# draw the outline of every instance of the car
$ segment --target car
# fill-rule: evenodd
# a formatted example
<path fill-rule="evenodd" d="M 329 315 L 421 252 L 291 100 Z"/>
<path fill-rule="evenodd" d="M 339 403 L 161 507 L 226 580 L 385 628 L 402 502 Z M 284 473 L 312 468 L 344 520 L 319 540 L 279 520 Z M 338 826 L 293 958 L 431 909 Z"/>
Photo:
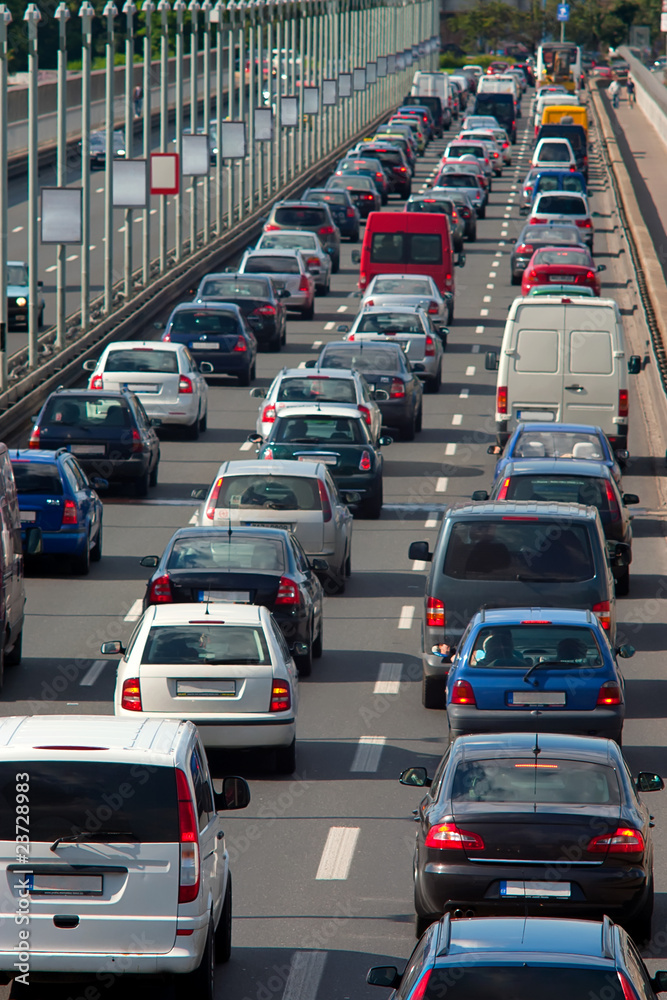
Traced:
<path fill-rule="evenodd" d="M 355 174 L 347 174 L 343 177 L 333 177 L 328 180 L 326 186 L 326 191 L 346 191 L 357 208 L 361 219 L 366 219 L 371 212 L 380 210 L 382 203 L 380 194 L 374 182 L 370 177 L 355 172 Z"/>
<path fill-rule="evenodd" d="M 566 995 L 574 1000 L 588 1000 L 592 997 L 609 996 L 609 1000 L 657 999 L 656 995 L 664 990 L 667 977 L 664 971 L 651 976 L 636 946 L 625 930 L 606 916 L 600 921 L 534 916 L 495 917 L 464 917 L 447 913 L 424 932 L 401 974 L 394 966 L 375 967 L 366 975 L 369 984 L 393 989 L 392 998 L 404 1000 L 438 1000 L 446 993 L 449 1000 L 466 1000 L 488 994 L 490 982 L 501 996 L 522 997 L 538 995 L 550 1000 Z"/>
<path fill-rule="evenodd" d="M 420 119 L 426 128 L 429 140 L 435 137 L 436 128 L 433 116 L 430 110 L 425 104 L 419 103 L 412 103 L 399 106 L 396 113 L 400 115 L 415 115 Z"/>
<path fill-rule="evenodd" d="M 511 165 L 512 156 L 511 153 L 511 144 L 507 135 L 504 129 L 499 128 L 497 129 L 482 129 L 464 130 L 457 137 L 457 141 L 471 141 L 478 140 L 491 143 L 490 149 L 497 154 L 503 165 Z"/>
<path fill-rule="evenodd" d="M 345 492 L 350 502 L 356 504 L 363 515 L 372 519 L 380 518 L 383 502 L 383 456 L 380 447 L 392 444 L 392 437 L 380 437 L 376 446 L 372 441 L 362 414 L 330 404 L 325 407 L 309 406 L 277 413 L 273 428 L 266 442 L 261 443 L 254 434 L 248 439 L 259 445 L 259 458 L 269 460 L 320 462 L 326 465 L 338 489 Z"/>
<path fill-rule="evenodd" d="M 527 214 L 534 200 L 539 194 L 551 191 L 564 191 L 587 195 L 588 191 L 585 177 L 580 171 L 562 170 L 542 170 L 538 168 L 533 168 L 536 172 L 531 183 L 524 189 L 525 201 L 522 194 L 521 214 Z"/>
<path fill-rule="evenodd" d="M 452 202 L 463 224 L 463 239 L 474 243 L 477 238 L 477 210 L 469 193 L 461 189 L 449 188 L 443 183 L 442 187 L 426 189 L 422 194 L 423 197 L 442 197 Z"/>
<path fill-rule="evenodd" d="M 105 490 L 109 484 L 103 477 L 93 476 L 90 481 L 76 459 L 65 447 L 56 451 L 37 449 L 13 449 L 9 451 L 19 503 L 23 552 L 27 552 L 28 530 L 35 527 L 40 529 L 42 542 L 40 555 L 68 556 L 73 572 L 84 575 L 89 572 L 91 561 L 96 562 L 102 558 L 103 532 L 103 505 L 96 490 Z"/>
<path fill-rule="evenodd" d="M 400 148 L 392 145 L 387 141 L 380 140 L 366 145 L 364 151 L 364 156 L 369 156 L 378 159 L 388 174 L 390 190 L 405 199 L 409 198 L 411 193 L 411 172 L 409 164 Z"/>
<path fill-rule="evenodd" d="M 567 139 L 555 137 L 539 139 L 531 158 L 531 167 L 556 168 L 563 168 L 576 170 L 578 167 L 575 155 L 571 145 Z"/>
<path fill-rule="evenodd" d="M 506 732 L 458 737 L 442 759 L 431 782 L 422 766 L 405 769 L 400 783 L 429 788 L 419 807 L 413 867 L 417 926 L 423 928 L 446 912 L 460 909 L 475 916 L 505 915 L 603 918 L 604 914 L 618 919 L 640 939 L 649 938 L 654 897 L 652 819 L 639 793 L 663 789 L 662 777 L 643 771 L 633 780 L 617 742 L 601 737 L 545 733 L 535 729 L 519 733 Z"/>
<path fill-rule="evenodd" d="M 353 519 L 347 504 L 347 493 L 340 494 L 326 464 L 318 460 L 274 461 L 225 461 L 219 468 L 210 489 L 195 492 L 196 498 L 204 501 L 195 517 L 199 526 L 224 526 L 229 530 L 239 525 L 243 527 L 278 528 L 293 532 L 310 559 L 327 560 L 327 568 L 316 569 L 329 594 L 343 592 L 351 570 Z"/>
<path fill-rule="evenodd" d="M 521 284 L 523 273 L 536 249 L 545 246 L 558 246 L 587 249 L 577 226 L 568 221 L 562 220 L 541 224 L 532 223 L 524 225 L 512 248 L 510 256 L 510 277 L 512 286 Z"/>
<path fill-rule="evenodd" d="M 20 665 L 22 657 L 23 630 L 26 618 L 25 555 L 37 555 L 41 550 L 42 536 L 40 527 L 22 522 L 18 496 L 9 450 L 5 444 L 0 442 L 0 536 L 2 540 L 0 547 L 0 626 L 2 639 L 0 643 L 0 691 L 3 685 L 5 667 Z"/>
<path fill-rule="evenodd" d="M 203 303 L 180 303 L 172 310 L 160 339 L 165 343 L 184 344 L 196 359 L 199 365 L 206 362 L 209 367 L 205 370 L 212 375 L 236 377 L 239 385 L 248 386 L 256 376 L 256 361 L 258 350 L 257 340 L 251 327 L 246 321 L 240 308 L 235 304 L 211 301 Z"/>
<path fill-rule="evenodd" d="M 382 205 L 387 204 L 389 192 L 389 178 L 380 161 L 375 158 L 357 156 L 341 160 L 337 165 L 333 176 L 339 179 L 348 176 L 362 175 L 372 180 L 380 195 Z"/>
<path fill-rule="evenodd" d="M 328 569 L 326 560 L 314 560 L 318 567 L 312 565 L 294 534 L 286 529 L 236 526 L 233 530 L 220 525 L 212 527 L 191 527 L 179 529 L 172 536 L 161 556 L 148 555 L 139 560 L 141 565 L 156 570 L 147 583 L 142 610 L 154 604 L 207 602 L 214 605 L 233 603 L 250 604 L 267 607 L 280 627 L 296 663 L 300 676 L 309 676 L 313 659 L 321 656 L 323 649 L 323 589 L 313 568 Z"/>
<path fill-rule="evenodd" d="M 324 249 L 317 236 L 309 231 L 289 230 L 284 229 L 277 232 L 263 233 L 255 247 L 255 251 L 282 249 L 299 249 L 302 253 L 306 266 L 315 279 L 316 294 L 328 295 L 331 285 L 332 261 L 331 257 Z"/>
<path fill-rule="evenodd" d="M 442 212 L 448 216 L 450 232 L 452 239 L 453 251 L 460 252 L 463 248 L 463 240 L 465 227 L 463 218 L 459 214 L 454 203 L 439 191 L 427 191 L 418 196 L 411 196 L 406 203 L 405 208 L 407 212 L 432 213 Z"/>
<path fill-rule="evenodd" d="M 277 412 L 315 403 L 323 405 L 349 406 L 352 411 L 356 410 L 362 413 L 373 442 L 377 442 L 381 432 L 382 416 L 376 399 L 389 398 L 385 390 L 371 390 L 362 375 L 353 370 L 321 369 L 316 372 L 306 372 L 302 369 L 283 368 L 275 377 L 268 389 L 258 387 L 251 390 L 251 396 L 264 401 L 260 406 L 255 429 L 265 440 L 271 431 Z"/>
<path fill-rule="evenodd" d="M 282 632 L 267 607 L 239 604 L 228 604 L 175 603 L 149 606 L 140 617 L 127 648 L 119 641 L 102 643 L 101 653 L 121 657 L 117 670 L 114 697 L 115 716 L 136 718 L 139 712 L 146 719 L 186 719 L 196 724 L 204 747 L 232 749 L 266 749 L 274 751 L 277 773 L 292 774 L 296 766 L 296 727 L 299 698 L 297 669 Z"/>
<path fill-rule="evenodd" d="M 418 116 L 400 115 L 395 114 L 389 119 L 388 126 L 392 128 L 403 125 L 410 128 L 416 140 L 418 156 L 424 156 L 428 141 L 426 132 L 421 121 Z"/>
<path fill-rule="evenodd" d="M 417 369 L 413 368 L 400 347 L 394 344 L 357 344 L 344 341 L 333 341 L 324 346 L 317 360 L 306 361 L 306 367 L 355 369 L 361 373 L 373 391 L 384 389 L 388 394 L 388 399 L 376 397 L 382 414 L 383 425 L 398 429 L 404 440 L 413 440 L 417 432 L 421 431 L 423 392 Z"/>
<path fill-rule="evenodd" d="M 409 171 L 411 177 L 415 175 L 417 155 L 416 144 L 411 140 L 411 136 L 403 132 L 390 132 L 378 132 L 367 141 L 371 144 L 378 143 L 376 144 L 388 143 L 394 148 L 398 148 L 404 155 Z"/>
<path fill-rule="evenodd" d="M 237 272 L 243 275 L 263 274 L 271 279 L 278 290 L 286 289 L 290 294 L 286 302 L 288 311 L 299 311 L 303 319 L 310 320 L 314 317 L 315 277 L 306 264 L 305 255 L 299 250 L 256 251 L 252 250 L 244 253 Z"/>
<path fill-rule="evenodd" d="M 594 229 L 587 197 L 578 193 L 555 192 L 539 194 L 533 203 L 528 223 L 535 226 L 551 222 L 573 222 L 579 230 L 581 242 L 586 244 L 592 254 L 594 241 Z"/>
<path fill-rule="evenodd" d="M 406 121 L 398 121 L 391 124 L 381 125 L 376 128 L 376 136 L 382 141 L 392 141 L 392 137 L 397 136 L 401 137 L 406 140 L 411 150 L 414 161 L 419 156 L 418 141 L 413 125 Z"/>
<path fill-rule="evenodd" d="M 634 654 L 633 646 L 623 645 L 612 651 L 604 631 L 593 613 L 584 610 L 529 607 L 481 610 L 475 614 L 456 649 L 447 678 L 446 699 L 450 741 L 467 734 L 538 731 L 594 736 L 611 739 L 620 745 L 625 714 L 625 682 L 615 657 L 628 658 Z"/>
<path fill-rule="evenodd" d="M 351 196 L 349 191 L 340 189 L 336 191 L 319 188 L 309 188 L 304 192 L 303 201 L 323 202 L 327 204 L 330 210 L 332 217 L 342 236 L 348 239 L 352 244 L 359 241 L 360 220 L 361 216 L 358 208 Z"/>
<path fill-rule="evenodd" d="M 522 280 L 522 295 L 528 295 L 531 289 L 538 285 L 549 286 L 553 294 L 555 284 L 569 284 L 590 288 L 595 296 L 600 296 L 601 292 L 600 272 L 606 270 L 606 265 L 602 264 L 596 266 L 590 253 L 587 249 L 576 247 L 571 248 L 553 246 L 536 249 L 523 273 Z"/>
<path fill-rule="evenodd" d="M 447 195 L 451 191 L 464 194 L 469 197 L 476 211 L 478 218 L 484 218 L 486 214 L 486 206 L 488 198 L 487 192 L 476 175 L 459 170 L 455 172 L 443 167 L 433 182 L 433 189 L 443 189 Z"/>
<path fill-rule="evenodd" d="M 467 143 L 467 142 L 480 144 L 491 164 L 494 176 L 501 177 L 504 165 L 504 160 L 502 146 L 496 140 L 492 133 L 481 134 L 477 133 L 472 135 L 470 133 L 457 136 L 456 142 Z"/>
<path fill-rule="evenodd" d="M 206 361 L 197 362 L 184 344 L 149 341 L 119 341 L 108 344 L 97 361 L 90 360 L 83 363 L 84 370 L 91 372 L 88 388 L 92 390 L 116 390 L 127 388 L 136 394 L 150 419 L 159 419 L 162 426 L 172 425 L 183 428 L 191 439 L 196 440 L 207 425 L 208 397 L 207 383 L 202 373 L 213 371 L 213 366 Z"/>
<path fill-rule="evenodd" d="M 259 347 L 271 351 L 279 351 L 286 342 L 286 300 L 291 296 L 287 289 L 277 289 L 269 276 L 248 276 L 228 273 L 210 273 L 202 279 L 195 293 L 194 304 L 205 304 L 210 302 L 229 303 L 237 305 L 253 332 Z"/>
<path fill-rule="evenodd" d="M 409 95 L 403 99 L 402 108 L 406 109 L 413 106 L 426 108 L 430 112 L 433 122 L 433 135 L 437 138 L 442 138 L 444 129 L 450 127 L 451 117 L 450 113 L 445 114 L 441 98 L 437 96 L 415 95 Z"/>
<path fill-rule="evenodd" d="M 501 128 L 497 119 L 493 116 L 479 115 L 466 115 L 463 120 L 461 130 L 466 131 L 476 129 L 496 129 Z"/>
<path fill-rule="evenodd" d="M 547 172 L 547 170 L 539 167 L 531 167 L 525 175 L 521 186 L 520 204 L 520 212 L 522 215 L 529 211 L 532 204 L 536 179 L 542 174 Z"/>
<path fill-rule="evenodd" d="M 528 297 L 553 296 L 555 295 L 569 297 L 585 297 L 592 298 L 596 297 L 592 288 L 582 285 L 555 284 L 553 285 L 537 285 L 528 290 Z"/>
<path fill-rule="evenodd" d="M 531 459 L 556 459 L 601 462 L 608 468 L 616 483 L 620 486 L 622 476 L 621 467 L 629 457 L 627 451 L 615 452 L 601 427 L 582 424 L 524 422 L 518 424 L 510 436 L 504 448 L 500 449 L 497 445 L 489 445 L 488 454 L 500 455 L 494 471 L 494 483 L 503 475 L 509 462 Z"/>
<path fill-rule="evenodd" d="M 101 981 L 128 989 L 133 976 L 173 976 L 181 989 L 193 990 L 201 1000 L 214 1000 L 216 964 L 230 960 L 232 929 L 232 881 L 229 852 L 224 837 L 227 811 L 246 808 L 251 794 L 245 779 L 226 775 L 215 793 L 206 756 L 196 726 L 179 718 L 149 720 L 135 713 L 122 719 L 106 715 L 67 714 L 5 717 L 0 724 L 0 781 L 5 788 L 11 780 L 40 804 L 31 817 L 30 888 L 18 888 L 12 866 L 28 857 L 3 830 L 1 867 L 5 881 L 11 877 L 15 893 L 26 891 L 33 907 L 38 907 L 44 921 L 30 921 L 30 975 L 57 991 L 73 979 Z M 18 976 L 16 948 L 5 937 L 0 952 L 0 981 L 7 983 Z M 59 933 L 75 924 L 75 933 Z M 29 759 L 29 772 L 21 771 Z"/>
<path fill-rule="evenodd" d="M 293 201 L 278 202 L 273 206 L 263 227 L 264 232 L 273 232 L 281 229 L 296 230 L 306 230 L 314 233 L 319 239 L 326 252 L 331 256 L 333 273 L 338 273 L 340 265 L 340 232 L 335 224 L 331 213 L 327 204 L 322 202 L 315 204 L 309 201 Z"/>
<path fill-rule="evenodd" d="M 24 325 L 27 329 L 29 321 L 29 265 L 23 261 L 13 260 L 6 263 L 6 278 L 7 312 L 8 324 L 13 326 Z M 37 283 L 38 291 L 38 312 L 37 319 L 38 327 L 42 328 L 44 324 L 45 301 L 41 292 L 44 282 L 40 279 Z"/>
<path fill-rule="evenodd" d="M 487 75 L 498 75 L 506 72 L 509 67 L 509 63 L 501 61 L 494 61 L 489 64 L 486 71 Z"/>
<path fill-rule="evenodd" d="M 379 341 L 400 343 L 410 361 L 420 365 L 419 375 L 424 383 L 427 393 L 438 393 L 442 378 L 442 360 L 447 341 L 448 329 L 441 326 L 435 327 L 428 314 L 422 308 L 373 306 L 367 308 L 356 317 L 351 330 L 343 324 L 338 327 L 338 332 L 349 330 L 345 340 L 358 342 Z"/>
<path fill-rule="evenodd" d="M 379 274 L 372 278 L 363 293 L 360 305 L 360 311 L 372 306 L 391 308 L 395 306 L 409 306 L 413 308 L 423 308 L 437 325 L 445 325 L 451 321 L 452 313 L 451 297 L 446 298 L 441 294 L 433 278 L 425 274 L 391 274 Z"/>
<path fill-rule="evenodd" d="M 95 130 L 90 133 L 89 142 L 89 153 L 88 151 L 90 169 L 104 168 L 106 164 L 106 148 L 107 134 L 106 130 Z M 126 155 L 125 140 L 125 133 L 121 130 L 114 130 L 112 134 L 112 144 L 113 158 L 124 158 Z M 82 149 L 81 141 L 78 148 Z"/>
<path fill-rule="evenodd" d="M 488 182 L 489 192 L 491 189 L 492 178 L 495 171 L 486 143 L 479 141 L 463 141 L 456 139 L 447 146 L 442 158 L 442 163 L 452 163 L 455 167 L 458 161 L 465 157 L 474 157 L 481 165 Z M 502 171 L 502 167 L 497 168 Z"/>
<path fill-rule="evenodd" d="M 133 484 L 136 497 L 146 497 L 149 486 L 157 485 L 160 456 L 160 445 L 155 429 L 158 421 L 149 419 L 138 396 L 127 389 L 95 391 L 80 389 L 59 389 L 49 394 L 34 422 L 29 439 L 29 448 L 37 450 L 57 450 L 64 446 L 75 456 L 84 472 L 89 476 L 99 476 L 111 482 Z"/>
<path fill-rule="evenodd" d="M 543 140 L 556 140 L 569 142 L 570 146 L 575 158 L 574 170 L 582 173 L 586 181 L 588 181 L 588 133 L 583 124 L 567 124 L 561 122 L 541 125 L 535 139 L 537 145 Z M 551 163 L 550 169 L 570 169 L 572 163 Z"/>

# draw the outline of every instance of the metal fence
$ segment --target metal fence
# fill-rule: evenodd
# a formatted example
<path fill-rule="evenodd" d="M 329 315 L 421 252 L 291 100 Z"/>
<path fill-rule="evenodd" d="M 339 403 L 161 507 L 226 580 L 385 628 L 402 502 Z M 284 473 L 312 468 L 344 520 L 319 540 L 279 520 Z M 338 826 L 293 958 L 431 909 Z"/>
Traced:
<path fill-rule="evenodd" d="M 92 190 L 90 159 L 90 103 L 93 6 L 85 0 L 78 10 L 83 35 L 80 179 L 68 184 L 67 85 L 67 25 L 71 10 L 62 2 L 51 12 L 59 24 L 57 84 L 57 154 L 55 186 L 39 191 L 37 166 L 39 104 L 37 40 L 42 13 L 31 2 L 23 15 L 28 42 L 28 194 L 26 204 L 28 291 L 27 369 L 32 372 L 40 365 L 38 248 L 41 242 L 54 242 L 56 305 L 51 354 L 62 351 L 121 302 L 129 301 L 175 264 L 223 236 L 329 152 L 401 100 L 416 69 L 436 69 L 439 52 L 439 10 L 435 0 L 389 0 L 257 0 L 223 3 L 145 0 L 141 7 L 143 67 L 141 105 L 135 104 L 137 7 L 127 0 L 121 11 L 109 0 L 102 13 L 106 29 L 106 116 L 103 189 Z M 6 352 L 8 228 L 7 145 L 7 29 L 12 15 L 0 2 L 0 393 L 15 376 Z M 114 156 L 114 64 L 116 18 L 124 18 L 124 156 Z M 91 212 L 104 219 L 102 296 L 91 297 Z M 80 243 L 80 272 L 69 282 L 80 280 L 80 308 L 74 316 L 66 316 L 68 241 Z M 59 216 L 57 195 L 67 190 L 80 208 L 80 234 L 72 237 L 77 218 Z M 124 212 L 122 267 L 114 268 L 114 216 Z M 160 185 L 158 166 L 177 167 L 171 197 L 154 193 Z M 172 48 L 176 56 L 173 135 L 168 111 L 169 57 Z M 159 82 L 159 141 L 154 140 L 151 98 Z M 185 29 L 189 27 L 190 74 L 183 78 Z M 151 59 L 155 32 L 160 38 L 159 80 Z M 140 218 L 141 242 L 135 246 L 133 223 Z M 158 232 L 151 235 L 151 213 L 159 212 Z M 141 178 L 146 177 L 146 196 L 140 200 Z M 198 77 L 196 66 L 203 58 L 203 75 Z M 142 130 L 135 138 L 138 111 Z M 173 157 L 157 160 L 155 152 Z"/>

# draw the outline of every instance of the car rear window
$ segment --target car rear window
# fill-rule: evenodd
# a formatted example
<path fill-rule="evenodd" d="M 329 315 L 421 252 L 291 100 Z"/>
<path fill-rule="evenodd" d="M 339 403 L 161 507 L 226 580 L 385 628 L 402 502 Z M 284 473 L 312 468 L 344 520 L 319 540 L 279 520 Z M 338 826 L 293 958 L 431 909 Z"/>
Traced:
<path fill-rule="evenodd" d="M 375 186 L 369 177 L 367 177 L 356 174 L 354 175 L 346 175 L 345 180 L 341 179 L 332 179 L 329 183 L 330 190 L 335 188 L 350 190 L 356 189 L 365 190 L 375 190 Z"/>
<path fill-rule="evenodd" d="M 395 350 L 387 350 L 380 347 L 360 347 L 337 347 L 324 350 L 320 358 L 321 367 L 331 368 L 354 369 L 361 372 L 372 372 L 393 373 L 401 370 L 399 358 Z"/>
<path fill-rule="evenodd" d="M 419 264 L 438 265 L 442 263 L 442 236 L 438 233 L 431 234 L 425 233 L 418 234 L 398 233 L 372 233 L 370 258 L 372 263 L 383 264 Z"/>
<path fill-rule="evenodd" d="M 221 335 L 230 334 L 237 334 L 239 330 L 239 322 L 237 316 L 230 312 L 207 310 L 178 311 L 174 316 L 170 327 L 174 332 L 191 333 L 198 336 L 204 333 Z"/>
<path fill-rule="evenodd" d="M 465 156 L 472 155 L 484 159 L 486 156 L 486 151 L 482 145 L 458 143 L 449 147 L 446 154 L 448 156 L 459 158 Z"/>
<path fill-rule="evenodd" d="M 326 214 L 324 211 L 308 207 L 284 207 L 275 209 L 274 219 L 277 224 L 285 227 L 296 226 L 302 226 L 315 228 L 324 225 L 327 221 Z"/>
<path fill-rule="evenodd" d="M 613 768 L 592 762 L 573 760 L 558 760 L 540 755 L 538 760 L 525 758 L 505 758 L 489 760 L 469 760 L 459 763 L 452 781 L 451 798 L 455 801 L 513 803 L 523 802 L 595 804 L 616 805 L 620 802 L 617 776 Z"/>
<path fill-rule="evenodd" d="M 225 476 L 221 485 L 217 502 L 217 509 L 235 508 L 320 511 L 321 505 L 318 481 L 314 478 L 284 475 L 259 475 Z"/>
<path fill-rule="evenodd" d="M 428 296 L 432 294 L 431 283 L 422 279 L 400 278 L 376 278 L 373 284 L 372 293 L 379 295 L 396 295 L 419 296 Z"/>
<path fill-rule="evenodd" d="M 606 458 L 601 441 L 596 434 L 571 431 L 533 431 L 526 429 L 517 438 L 512 453 L 514 458 L 570 458 L 595 461 L 602 461 Z"/>
<path fill-rule="evenodd" d="M 577 503 L 594 506 L 603 513 L 609 511 L 609 501 L 607 495 L 607 480 L 597 477 L 592 477 L 561 475 L 510 476 L 505 499 L 510 500 Z"/>
<path fill-rule="evenodd" d="M 295 274 L 300 274 L 299 261 L 295 258 L 266 255 L 248 257 L 244 266 L 244 271 L 248 273 Z"/>
<path fill-rule="evenodd" d="M 0 841 L 15 841 L 17 773 L 26 769 L 29 773 L 30 825 L 29 830 L 31 842 L 52 844 L 58 838 L 74 837 L 83 833 L 100 833 L 104 830 L 132 834 L 141 843 L 177 843 L 179 839 L 178 816 L 174 768 L 141 763 L 120 763 L 85 760 L 68 760 L 46 761 L 31 759 L 28 765 L 6 760 L 0 764 Z"/>
<path fill-rule="evenodd" d="M 26 494 L 37 494 L 62 495 L 63 490 L 60 472 L 55 464 L 34 462 L 19 460 L 13 460 L 12 465 L 17 492 L 19 496 Z"/>
<path fill-rule="evenodd" d="M 142 664 L 169 664 L 198 666 L 235 664 L 242 665 L 263 665 L 271 662 L 262 627 L 219 624 L 215 623 L 215 613 L 211 613 L 212 622 L 166 626 L 156 626 L 150 629 L 142 655 Z"/>
<path fill-rule="evenodd" d="M 596 574 L 588 532 L 584 526 L 564 520 L 530 519 L 519 516 L 506 515 L 502 520 L 466 520 L 453 523 L 447 546 L 443 571 L 445 576 L 462 580 L 515 581 L 526 582 L 576 582 L 590 579 Z"/>
<path fill-rule="evenodd" d="M 563 666 L 567 668 L 601 667 L 603 662 L 599 647 L 591 628 L 546 623 L 533 625 L 527 624 L 482 627 L 476 637 L 469 662 L 470 667 L 512 669 L 525 670 L 537 664 L 546 666 L 550 664 Z"/>
<path fill-rule="evenodd" d="M 536 207 L 536 212 L 543 212 L 548 214 L 579 215 L 587 215 L 585 204 L 581 198 L 572 196 L 568 196 L 542 195 Z"/>
<path fill-rule="evenodd" d="M 275 432 L 271 439 L 277 442 L 298 443 L 308 444 L 312 443 L 338 445 L 363 444 L 368 442 L 368 438 L 363 429 L 365 425 L 358 419 L 327 416 L 323 414 L 310 416 L 285 415 L 278 420 Z"/>
<path fill-rule="evenodd" d="M 561 178 L 555 177 L 544 177 L 539 180 L 536 187 L 536 193 L 544 193 L 550 191 L 562 190 L 577 193 L 585 194 L 585 188 L 580 178 L 574 177 L 565 177 Z"/>
<path fill-rule="evenodd" d="M 334 204 L 340 206 L 347 207 L 349 203 L 346 195 L 342 192 L 338 193 L 334 192 L 311 192 L 308 197 L 316 200 Z"/>
<path fill-rule="evenodd" d="M 573 265 L 587 267 L 592 267 L 592 260 L 588 254 L 583 251 L 562 249 L 560 250 L 545 250 L 539 251 L 534 260 L 534 265 Z"/>
<path fill-rule="evenodd" d="M 236 570 L 252 572 L 284 572 L 286 562 L 283 542 L 277 538 L 255 537 L 227 535 L 225 531 L 224 536 L 211 537 L 210 533 L 200 537 L 195 536 L 178 539 L 174 542 L 166 567 L 171 570 L 206 570 L 218 572 L 227 572 Z"/>
<path fill-rule="evenodd" d="M 215 297 L 222 298 L 229 296 L 234 298 L 241 297 L 270 297 L 270 287 L 267 279 L 223 279 L 206 280 L 199 294 L 204 297 Z"/>
<path fill-rule="evenodd" d="M 548 142 L 544 142 L 541 146 L 538 155 L 538 160 L 548 160 L 556 162 L 569 162 L 571 158 L 570 148 L 564 143 Z"/>
<path fill-rule="evenodd" d="M 568 228 L 552 226 L 531 225 L 523 231 L 519 239 L 518 243 L 532 243 L 539 242 L 552 244 L 575 244 L 580 242 L 581 238 L 578 231 L 573 228 L 569 228 L 570 224 L 568 224 Z"/>
<path fill-rule="evenodd" d="M 445 201 L 441 201 L 434 199 L 428 200 L 419 200 L 409 201 L 406 206 L 406 211 L 422 213 L 437 213 L 451 215 L 451 206 Z"/>
<path fill-rule="evenodd" d="M 383 335 L 398 333 L 424 334 L 424 328 L 420 319 L 416 314 L 386 312 L 388 313 L 374 313 L 362 314 L 355 331 L 360 333 L 373 332 Z"/>
<path fill-rule="evenodd" d="M 125 400 L 114 397 L 64 397 L 57 395 L 46 402 L 43 418 L 40 423 L 66 428 L 74 427 L 96 430 L 130 427 L 131 415 L 129 407 Z"/>
<path fill-rule="evenodd" d="M 108 373 L 126 372 L 161 373 L 168 373 L 173 374 L 178 373 L 178 358 L 176 352 L 149 348 L 122 349 L 109 352 L 104 365 L 104 371 Z"/>
<path fill-rule="evenodd" d="M 476 178 L 473 174 L 456 174 L 444 169 L 436 183 L 437 186 L 444 188 L 450 187 L 469 188 L 473 189 L 479 187 Z"/>
<path fill-rule="evenodd" d="M 271 249 L 306 249 L 310 251 L 314 251 L 318 249 L 315 235 L 309 232 L 294 234 L 282 233 L 277 233 L 263 234 L 261 241 L 262 248 Z"/>
<path fill-rule="evenodd" d="M 351 378 L 344 379 L 340 378 L 311 376 L 301 378 L 297 377 L 283 378 L 280 383 L 276 399 L 280 401 L 305 402 L 329 402 L 356 403 L 357 399 L 355 385 Z"/>

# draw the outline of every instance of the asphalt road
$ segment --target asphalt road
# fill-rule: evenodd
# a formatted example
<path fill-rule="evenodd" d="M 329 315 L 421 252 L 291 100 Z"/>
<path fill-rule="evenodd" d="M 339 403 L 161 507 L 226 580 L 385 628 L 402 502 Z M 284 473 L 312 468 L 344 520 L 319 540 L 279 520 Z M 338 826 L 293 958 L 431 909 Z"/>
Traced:
<path fill-rule="evenodd" d="M 402 963 L 414 946 L 411 866 L 415 810 L 421 793 L 398 786 L 397 773 L 410 764 L 424 764 L 432 771 L 444 747 L 445 715 L 421 707 L 419 636 L 424 574 L 407 559 L 409 541 L 424 538 L 433 543 L 444 504 L 490 484 L 495 375 L 484 370 L 484 351 L 498 349 L 507 311 L 517 291 L 509 282 L 509 250 L 522 224 L 516 204 L 529 150 L 522 130 L 512 166 L 494 185 L 486 220 L 479 222 L 477 243 L 466 245 L 467 267 L 457 270 L 456 311 L 439 395 L 424 395 L 424 428 L 414 443 L 395 443 L 385 451 L 385 508 L 380 521 L 355 523 L 351 578 L 344 596 L 328 598 L 325 607 L 325 653 L 301 688 L 297 774 L 292 781 L 273 776 L 262 759 L 217 755 L 213 773 L 243 773 L 251 783 L 252 803 L 246 812 L 230 818 L 226 828 L 234 878 L 234 951 L 229 965 L 218 968 L 218 996 L 249 1000 L 368 1000 L 383 996 L 364 983 L 370 965 Z M 148 572 L 139 566 L 139 556 L 161 552 L 172 531 L 191 518 L 190 489 L 209 484 L 221 460 L 254 455 L 242 445 L 254 426 L 258 403 L 232 384 L 210 388 L 208 432 L 195 444 L 174 437 L 163 442 L 159 485 L 144 502 L 114 495 L 104 501 L 104 557 L 85 580 L 71 577 L 60 566 L 45 566 L 29 579 L 23 665 L 7 672 L 1 707 L 7 713 L 110 713 L 115 663 L 99 660 L 99 643 L 129 636 Z M 619 602 L 620 634 L 638 648 L 635 658 L 624 663 L 629 705 L 623 747 L 631 767 L 667 772 L 667 683 L 663 677 L 667 570 L 660 494 L 651 455 L 651 421 L 664 419 L 664 399 L 655 393 L 655 374 L 650 367 L 632 383 L 630 445 L 633 458 L 624 485 L 643 501 L 636 517 L 631 596 Z M 603 288 L 621 302 L 632 352 L 642 352 L 645 339 L 628 255 L 605 172 L 594 154 L 590 174 L 596 220 L 596 259 L 607 264 Z M 346 243 L 330 297 L 318 299 L 314 321 L 289 320 L 287 346 L 281 356 L 259 355 L 257 384 L 266 386 L 279 366 L 300 364 L 336 335 L 335 324 L 357 312 L 356 272 Z M 667 956 L 667 793 L 652 798 L 656 820 L 656 903 L 653 969 Z M 438 140 L 419 162 L 415 190 L 433 173 L 445 143 Z M 83 983 L 63 995 L 83 998 Z"/>

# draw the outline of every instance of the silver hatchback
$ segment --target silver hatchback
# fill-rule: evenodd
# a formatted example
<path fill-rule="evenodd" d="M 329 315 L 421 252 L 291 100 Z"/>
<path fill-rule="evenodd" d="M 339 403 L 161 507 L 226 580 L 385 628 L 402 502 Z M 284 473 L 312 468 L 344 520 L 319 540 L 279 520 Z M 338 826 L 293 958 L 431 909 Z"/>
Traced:
<path fill-rule="evenodd" d="M 269 276 L 278 290 L 285 289 L 290 293 L 286 301 L 287 309 L 299 311 L 304 319 L 310 320 L 314 317 L 315 278 L 307 266 L 301 250 L 294 250 L 268 250 L 246 251 L 238 268 L 238 274 L 261 274 Z"/>

